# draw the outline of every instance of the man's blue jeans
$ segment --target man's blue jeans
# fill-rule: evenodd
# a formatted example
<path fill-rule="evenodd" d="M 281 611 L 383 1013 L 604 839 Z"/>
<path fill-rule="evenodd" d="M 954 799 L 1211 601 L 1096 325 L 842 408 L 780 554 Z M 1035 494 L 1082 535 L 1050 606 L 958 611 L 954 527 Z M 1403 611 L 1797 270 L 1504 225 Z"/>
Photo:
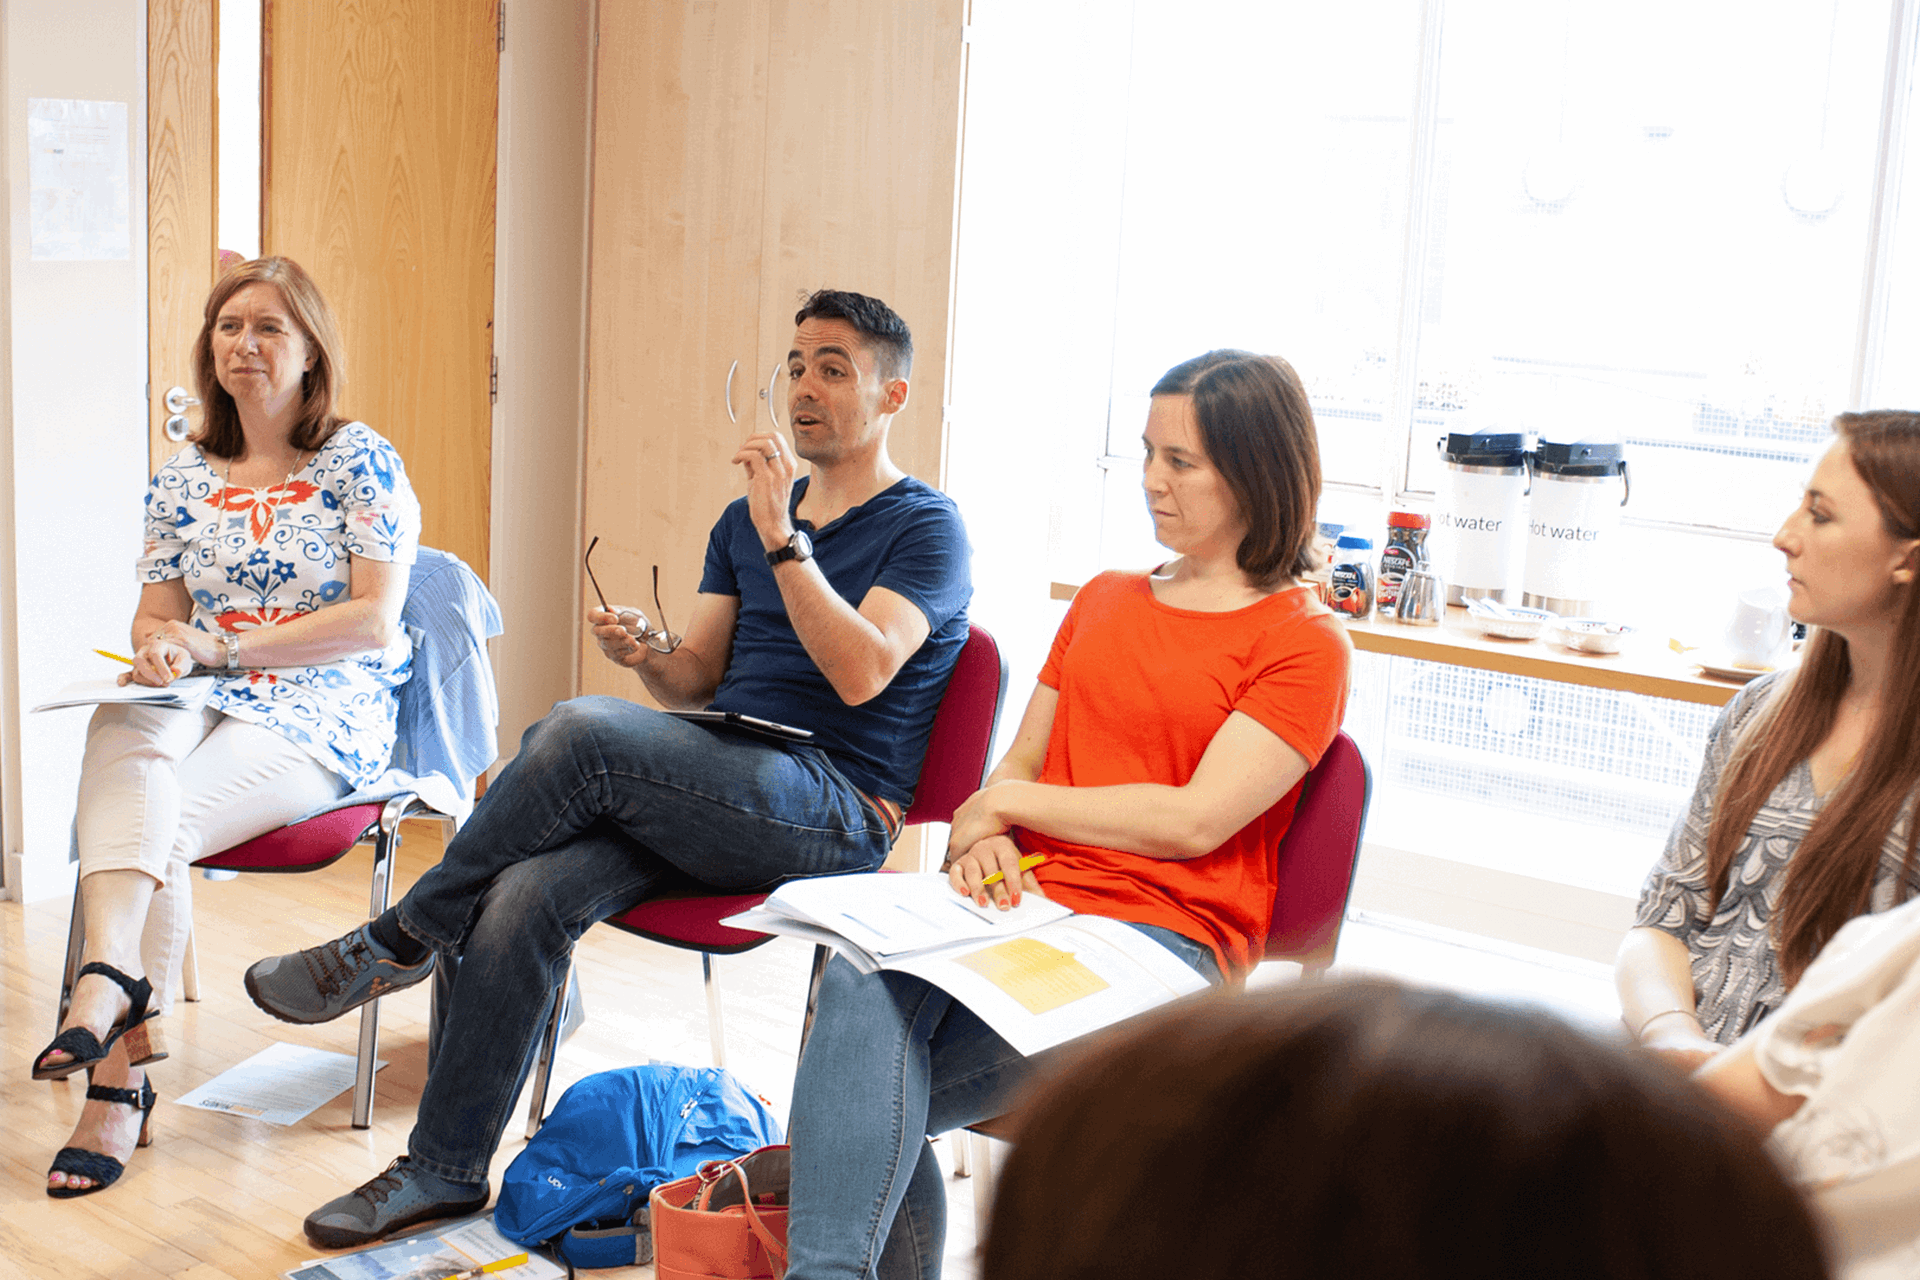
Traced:
<path fill-rule="evenodd" d="M 404 931 L 459 961 L 409 1147 L 412 1161 L 440 1177 L 463 1183 L 483 1182 L 576 940 L 588 927 L 665 887 L 696 883 L 736 892 L 766 888 L 789 878 L 874 870 L 891 847 L 882 819 L 820 749 L 802 745 L 776 745 L 727 729 L 696 726 L 618 698 L 590 697 L 563 703 L 525 733 L 519 754 L 491 786 L 438 865 L 428 870 L 397 906 Z"/>
<path fill-rule="evenodd" d="M 1002 1115 L 1025 1083 L 1057 1058 L 1059 1048 L 1025 1058 L 949 993 L 911 975 L 887 971 L 865 976 L 837 956 L 827 967 L 816 1015 L 797 1074 L 791 1120 L 792 1166 L 788 1280 L 932 1280 L 940 1274 L 945 1234 L 945 1183 L 927 1137 Z M 1135 925 L 1216 984 L 1220 974 L 1211 949 L 1162 927 Z"/>

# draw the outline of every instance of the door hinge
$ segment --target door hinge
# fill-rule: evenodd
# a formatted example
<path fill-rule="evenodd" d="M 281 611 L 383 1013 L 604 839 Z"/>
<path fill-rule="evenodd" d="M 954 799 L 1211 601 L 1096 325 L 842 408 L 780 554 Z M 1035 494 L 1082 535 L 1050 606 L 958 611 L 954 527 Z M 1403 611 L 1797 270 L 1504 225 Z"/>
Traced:
<path fill-rule="evenodd" d="M 490 404 L 497 404 L 499 375 L 497 355 L 490 357 L 490 367 L 489 386 Z"/>
<path fill-rule="evenodd" d="M 507 9 L 506 0 L 499 0 L 497 15 L 497 52 L 504 52 L 506 41 L 506 13 Z"/>

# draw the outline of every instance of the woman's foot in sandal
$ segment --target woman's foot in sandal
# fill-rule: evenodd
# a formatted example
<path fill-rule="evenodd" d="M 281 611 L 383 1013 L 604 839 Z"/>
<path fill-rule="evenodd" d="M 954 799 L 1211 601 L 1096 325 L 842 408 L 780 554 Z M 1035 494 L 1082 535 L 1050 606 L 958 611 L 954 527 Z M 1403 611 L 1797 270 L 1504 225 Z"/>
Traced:
<path fill-rule="evenodd" d="M 67 1147 L 58 1152 L 48 1173 L 47 1194 L 53 1198 L 70 1198 L 103 1190 L 121 1176 L 135 1148 L 151 1144 L 151 1114 L 156 1098 L 144 1071 L 128 1068 L 118 1045 L 108 1060 L 96 1067 L 81 1116 Z"/>
<path fill-rule="evenodd" d="M 95 962 L 83 966 L 77 979 L 65 1024 L 57 1036 L 34 1060 L 31 1074 L 35 1080 L 59 1079 L 105 1060 L 117 1042 L 124 1038 L 131 1066 L 139 1066 L 168 1057 L 155 1022 L 158 1012 L 149 980 L 143 977 L 136 981 L 111 965 Z"/>

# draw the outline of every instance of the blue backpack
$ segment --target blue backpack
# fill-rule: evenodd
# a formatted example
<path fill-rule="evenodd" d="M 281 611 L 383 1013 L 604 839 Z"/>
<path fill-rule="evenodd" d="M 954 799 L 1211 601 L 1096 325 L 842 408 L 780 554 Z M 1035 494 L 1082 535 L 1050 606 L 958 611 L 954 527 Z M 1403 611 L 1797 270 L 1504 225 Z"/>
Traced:
<path fill-rule="evenodd" d="M 764 1103 L 723 1068 L 694 1068 L 653 1064 L 596 1073 L 569 1087 L 538 1132 L 506 1170 L 494 1214 L 495 1227 L 510 1240 L 527 1245 L 549 1244 L 569 1265 L 589 1268 L 646 1264 L 653 1259 L 646 1207 L 653 1186 L 694 1173 L 705 1160 L 733 1158 L 783 1140 L 781 1128 Z"/>

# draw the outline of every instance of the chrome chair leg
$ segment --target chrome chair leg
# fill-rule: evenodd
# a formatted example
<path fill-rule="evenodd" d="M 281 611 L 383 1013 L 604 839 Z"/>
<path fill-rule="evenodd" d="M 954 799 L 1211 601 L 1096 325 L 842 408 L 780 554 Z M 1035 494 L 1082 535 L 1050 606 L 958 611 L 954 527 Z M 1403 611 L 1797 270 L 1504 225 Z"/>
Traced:
<path fill-rule="evenodd" d="M 701 952 L 702 967 L 708 1007 L 710 1037 L 714 1066 L 725 1067 L 725 1042 L 721 996 L 715 973 L 714 958 L 711 953 Z"/>
<path fill-rule="evenodd" d="M 85 932 L 79 885 L 76 881 L 70 916 L 70 922 L 62 982 L 56 1015 L 55 1030 L 56 1034 L 63 1023 L 70 1004 L 84 948 Z"/>
<path fill-rule="evenodd" d="M 401 841 L 400 822 L 413 798 L 404 796 L 389 802 L 381 815 L 375 840 L 369 919 L 384 914 L 390 904 L 392 875 Z M 370 1129 L 377 1056 L 379 1000 L 373 1000 L 362 1006 L 357 1051 L 356 1078 L 351 1124 L 354 1129 Z"/>
<path fill-rule="evenodd" d="M 539 1040 L 537 1057 L 531 1072 L 532 1090 L 528 1105 L 527 1139 L 531 1139 L 543 1124 L 552 1071 L 564 1020 L 565 1008 L 571 977 L 571 968 L 568 980 L 559 984 L 553 999 L 546 1027 Z"/>

